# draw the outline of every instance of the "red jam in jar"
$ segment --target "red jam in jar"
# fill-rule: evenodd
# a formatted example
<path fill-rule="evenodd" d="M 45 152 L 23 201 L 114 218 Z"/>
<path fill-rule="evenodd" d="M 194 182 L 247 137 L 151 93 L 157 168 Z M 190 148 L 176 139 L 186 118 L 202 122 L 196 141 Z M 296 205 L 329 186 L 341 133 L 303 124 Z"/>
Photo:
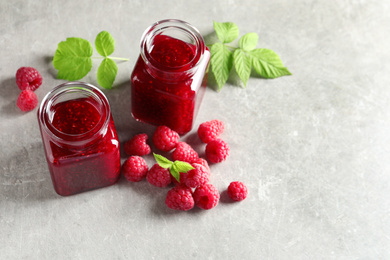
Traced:
<path fill-rule="evenodd" d="M 44 97 L 38 112 L 38 118 L 47 161 L 54 188 L 59 195 L 66 196 L 86 191 L 111 185 L 117 182 L 120 176 L 120 163 L 119 142 L 107 98 L 101 91 L 92 85 L 80 82 L 69 82 L 55 88 Z"/>
<path fill-rule="evenodd" d="M 191 130 L 206 88 L 207 78 L 207 68 L 210 58 L 210 53 L 197 29 L 185 22 L 178 20 L 163 20 L 154 24 L 146 30 L 141 40 L 141 53 L 135 66 L 131 76 L 132 93 L 131 97 L 132 115 L 136 120 L 156 125 L 166 125 L 180 134 L 188 133 Z"/>

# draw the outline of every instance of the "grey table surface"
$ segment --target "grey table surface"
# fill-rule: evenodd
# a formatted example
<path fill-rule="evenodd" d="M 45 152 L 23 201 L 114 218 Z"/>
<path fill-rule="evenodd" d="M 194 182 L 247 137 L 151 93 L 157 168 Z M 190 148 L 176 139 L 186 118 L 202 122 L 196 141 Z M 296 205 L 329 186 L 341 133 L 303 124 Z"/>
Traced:
<path fill-rule="evenodd" d="M 390 29 L 390 1 L 341 0 L 337 1 L 265 1 L 261 0 L 245 1 L 224 0 L 210 1 L 42 1 L 0 0 L 0 130 L 1 138 L 0 163 L 0 259 L 390 259 L 390 89 Z M 211 181 L 222 194 L 220 205 L 209 211 L 194 209 L 188 212 L 177 212 L 166 207 L 164 202 L 167 189 L 154 188 L 148 182 L 130 183 L 122 177 L 116 185 L 68 197 L 61 197 L 54 192 L 45 158 L 35 111 L 25 113 L 18 110 L 16 102 L 19 91 L 15 83 L 15 72 L 21 66 L 33 66 L 41 72 L 45 83 L 36 91 L 40 102 L 47 92 L 65 81 L 56 79 L 56 72 L 51 62 L 58 43 L 69 37 L 81 37 L 93 42 L 98 32 L 108 30 L 116 40 L 115 56 L 131 58 L 129 62 L 118 63 L 119 70 L 114 90 L 104 90 L 109 100 L 121 144 L 140 131 L 152 134 L 155 127 L 135 122 L 130 113 L 130 74 L 139 54 L 139 41 L 144 30 L 154 22 L 166 18 L 179 18 L 192 24 L 208 37 L 213 33 L 212 21 L 234 21 L 240 29 L 240 35 L 253 31 L 260 35 L 258 47 L 274 49 L 294 75 L 273 80 L 251 77 L 245 89 L 232 77 L 220 93 L 208 88 L 195 124 L 217 118 L 227 123 L 223 138 L 231 146 L 231 155 L 225 163 L 211 165 Z M 235 180 L 245 181 L 249 190 L 249 197 L 241 203 L 231 203 L 224 192 L 230 182 Z M 195 129 L 181 139 L 194 144 L 201 155 L 204 148 L 196 139 Z M 96 85 L 97 61 L 91 73 L 82 80 Z M 150 155 L 146 159 L 149 166 L 154 163 Z"/>

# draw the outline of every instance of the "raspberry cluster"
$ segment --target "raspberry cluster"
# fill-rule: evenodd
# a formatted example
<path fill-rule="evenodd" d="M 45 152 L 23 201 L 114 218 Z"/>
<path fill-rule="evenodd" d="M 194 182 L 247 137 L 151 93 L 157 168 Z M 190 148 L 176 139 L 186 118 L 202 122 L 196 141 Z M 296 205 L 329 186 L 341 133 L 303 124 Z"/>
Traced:
<path fill-rule="evenodd" d="M 170 153 L 173 161 L 185 163 L 189 164 L 191 170 L 180 172 L 175 175 L 171 172 L 171 168 L 174 163 L 164 157 L 163 163 L 159 162 L 155 164 L 149 169 L 145 161 L 141 156 L 151 154 L 152 148 L 147 142 L 148 136 L 144 133 L 136 135 L 124 144 L 124 149 L 127 154 L 132 156 L 124 163 L 122 170 L 127 180 L 135 182 L 142 180 L 144 178 L 152 185 L 159 187 L 167 187 L 172 184 L 175 186 L 168 191 L 166 196 L 165 203 L 170 209 L 187 211 L 196 206 L 202 209 L 208 210 L 217 206 L 220 198 L 220 193 L 214 185 L 209 183 L 211 174 L 209 163 L 219 163 L 225 161 L 228 157 L 230 152 L 230 148 L 227 143 L 220 138 L 225 128 L 224 122 L 218 120 L 213 120 L 200 124 L 197 132 L 200 139 L 205 144 L 205 153 L 207 160 L 199 157 L 199 155 L 191 145 L 181 140 L 179 134 L 166 126 L 158 126 L 152 136 L 152 143 L 157 150 Z M 245 199 L 248 192 L 246 186 L 241 182 L 235 181 L 230 184 L 227 190 L 228 196 L 235 201 L 240 201 Z"/>
<path fill-rule="evenodd" d="M 38 71 L 34 68 L 30 67 L 22 67 L 17 70 L 16 75 L 16 83 L 20 90 L 22 90 L 17 100 L 17 105 L 21 111 L 25 112 L 33 110 L 37 106 L 38 102 L 37 96 L 34 92 L 42 83 L 42 77 Z"/>

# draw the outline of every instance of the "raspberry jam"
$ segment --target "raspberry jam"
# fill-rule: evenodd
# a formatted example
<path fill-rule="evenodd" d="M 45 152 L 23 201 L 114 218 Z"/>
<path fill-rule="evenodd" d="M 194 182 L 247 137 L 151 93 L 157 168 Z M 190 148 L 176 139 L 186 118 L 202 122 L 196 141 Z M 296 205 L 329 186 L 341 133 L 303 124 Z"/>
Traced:
<path fill-rule="evenodd" d="M 120 164 L 119 143 L 108 101 L 102 92 L 92 85 L 80 82 L 70 82 L 58 86 L 48 93 L 42 102 L 38 114 L 38 118 L 47 161 L 54 188 L 59 195 L 66 196 L 114 184 L 120 177 Z"/>
<path fill-rule="evenodd" d="M 146 30 L 141 41 L 141 53 L 135 66 L 131 76 L 132 90 L 131 95 L 132 115 L 136 120 L 156 125 L 165 125 L 169 127 L 180 134 L 188 133 L 192 127 L 206 88 L 207 78 L 206 70 L 210 59 L 210 53 L 205 45 L 202 37 L 198 31 L 190 25 L 180 20 L 165 20 L 156 23 Z"/>

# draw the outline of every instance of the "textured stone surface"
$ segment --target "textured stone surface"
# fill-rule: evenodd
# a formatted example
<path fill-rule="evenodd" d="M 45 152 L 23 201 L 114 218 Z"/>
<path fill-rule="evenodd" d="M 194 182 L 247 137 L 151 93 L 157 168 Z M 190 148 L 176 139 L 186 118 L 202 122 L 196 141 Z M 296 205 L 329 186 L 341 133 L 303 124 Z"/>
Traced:
<path fill-rule="evenodd" d="M 388 1 L 345 0 L 335 1 L 258 1 L 115 1 L 0 1 L 0 131 L 1 137 L 0 166 L 0 254 L 2 259 L 390 259 L 390 160 L 390 76 L 390 54 L 388 46 L 390 39 L 390 5 Z M 36 92 L 40 101 L 51 88 L 65 81 L 55 79 L 56 73 L 50 61 L 59 42 L 71 36 L 86 38 L 92 42 L 100 30 L 108 30 L 116 40 L 115 56 L 130 57 L 130 62 L 118 64 L 119 70 L 115 89 L 105 92 L 109 98 L 121 143 L 140 131 L 152 134 L 154 127 L 137 123 L 131 118 L 129 77 L 139 52 L 138 45 L 144 29 L 154 22 L 166 18 L 179 18 L 194 24 L 208 40 L 212 37 L 212 21 L 233 21 L 240 27 L 240 35 L 256 31 L 260 36 L 258 46 L 275 50 L 294 75 L 274 80 L 251 77 L 245 90 L 237 85 L 233 76 L 219 94 L 208 88 L 196 124 L 216 118 L 226 122 L 224 137 L 231 147 L 231 155 L 225 163 L 211 166 L 211 182 L 222 192 L 221 203 L 211 211 L 193 210 L 185 213 L 169 210 L 164 203 L 166 189 L 155 188 L 146 182 L 129 183 L 122 178 L 117 185 L 65 198 L 56 195 L 52 186 L 43 151 L 35 110 L 28 113 L 21 113 L 15 105 L 19 91 L 14 80 L 16 70 L 22 66 L 33 66 L 41 72 L 45 82 Z M 248 184 L 249 197 L 241 203 L 230 203 L 224 190 L 235 179 Z M 97 61 L 92 72 L 84 80 L 96 85 Z M 201 152 L 203 148 L 193 135 L 194 131 L 182 139 L 197 143 L 197 149 Z M 153 164 L 152 157 L 146 157 L 149 167 Z"/>

